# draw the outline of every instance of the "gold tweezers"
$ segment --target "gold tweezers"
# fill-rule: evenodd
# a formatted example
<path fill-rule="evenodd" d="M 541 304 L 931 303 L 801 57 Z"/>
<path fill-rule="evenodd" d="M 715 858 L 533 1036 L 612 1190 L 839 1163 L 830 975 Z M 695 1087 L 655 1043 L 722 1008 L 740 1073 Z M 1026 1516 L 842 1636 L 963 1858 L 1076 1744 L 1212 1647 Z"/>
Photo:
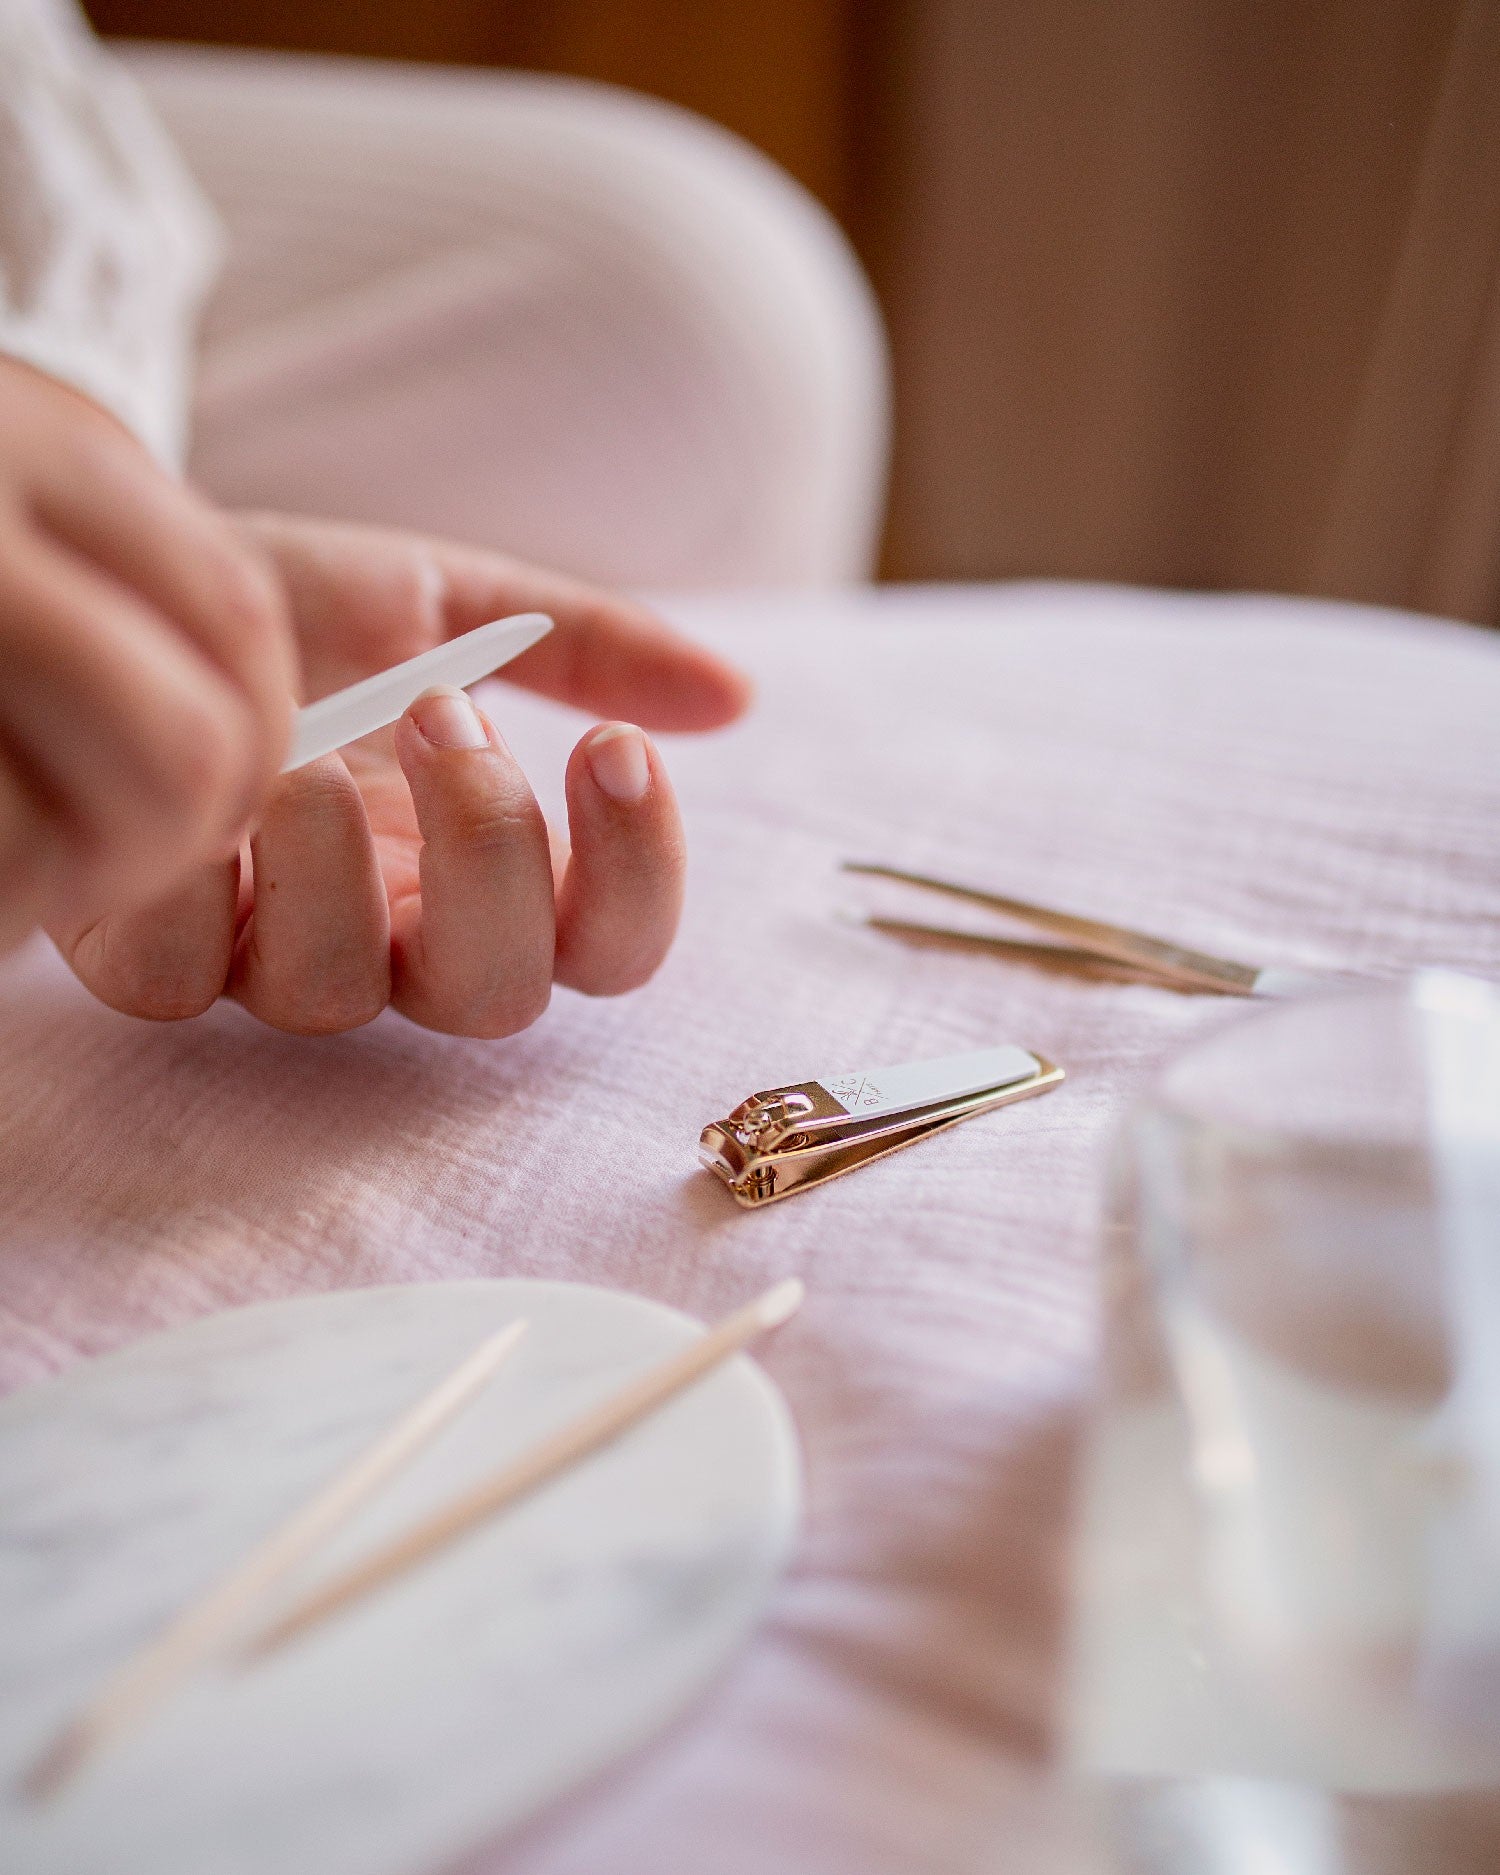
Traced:
<path fill-rule="evenodd" d="M 861 921 L 872 928 L 899 935 L 942 940 L 1000 952 L 1025 961 L 1128 972 L 1177 989 L 1249 997 L 1287 997 L 1326 987 L 1335 979 L 1286 970 L 1264 969 L 1205 953 L 1117 925 L 1064 912 L 1016 898 L 876 862 L 843 861 L 843 870 L 859 875 L 886 878 L 976 904 L 1018 920 L 1063 941 L 1059 944 L 1039 944 L 934 924 L 868 914 Z"/>

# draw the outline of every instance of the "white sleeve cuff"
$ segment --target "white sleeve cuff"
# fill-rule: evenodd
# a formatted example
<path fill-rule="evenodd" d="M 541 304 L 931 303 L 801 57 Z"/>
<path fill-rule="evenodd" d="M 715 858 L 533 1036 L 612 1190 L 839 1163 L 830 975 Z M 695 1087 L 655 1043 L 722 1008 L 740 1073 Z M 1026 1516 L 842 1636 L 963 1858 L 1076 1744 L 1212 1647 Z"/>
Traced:
<path fill-rule="evenodd" d="M 9 0 L 0 9 L 0 350 L 65 381 L 117 414 L 167 465 L 180 465 L 185 439 L 195 319 L 218 257 L 218 225 L 136 87 L 85 29 L 68 1 Z"/>

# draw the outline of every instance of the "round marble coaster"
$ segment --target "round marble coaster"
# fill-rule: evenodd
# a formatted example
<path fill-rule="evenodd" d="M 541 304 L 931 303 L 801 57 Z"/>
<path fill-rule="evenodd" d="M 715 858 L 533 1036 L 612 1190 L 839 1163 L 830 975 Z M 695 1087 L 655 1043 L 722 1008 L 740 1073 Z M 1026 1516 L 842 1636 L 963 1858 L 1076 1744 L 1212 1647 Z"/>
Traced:
<path fill-rule="evenodd" d="M 330 1476 L 490 1331 L 523 1314 L 532 1328 L 495 1381 L 299 1578 L 299 1587 L 361 1553 L 698 1331 L 687 1317 L 640 1298 L 573 1284 L 509 1280 L 442 1283 L 344 1292 L 229 1311 L 86 1365 L 0 1405 L 0 1866 L 13 1875 L 396 1875 L 426 1869 L 529 1813 L 647 1737 L 684 1706 L 745 1636 L 791 1549 L 800 1499 L 797 1439 L 784 1401 L 758 1366 L 741 1355 L 622 1440 L 513 1511 L 251 1669 L 205 1672 L 45 1806 L 17 1791 L 23 1769 L 111 1666 Z"/>

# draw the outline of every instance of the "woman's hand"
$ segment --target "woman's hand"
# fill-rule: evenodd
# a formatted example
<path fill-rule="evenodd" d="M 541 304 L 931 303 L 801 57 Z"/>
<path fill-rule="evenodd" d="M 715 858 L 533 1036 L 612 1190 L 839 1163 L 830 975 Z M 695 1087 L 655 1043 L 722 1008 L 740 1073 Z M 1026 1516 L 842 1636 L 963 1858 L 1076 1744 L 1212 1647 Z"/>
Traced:
<path fill-rule="evenodd" d="M 709 729 L 734 719 L 748 701 L 744 679 L 637 606 L 493 554 L 390 531 L 262 516 L 240 522 L 241 538 L 274 568 L 290 605 L 309 701 L 499 615 L 540 609 L 555 618 L 555 631 L 505 670 L 506 679 L 600 715 L 630 718 L 592 729 L 572 752 L 566 782 L 571 850 L 554 845 L 526 780 L 494 728 L 461 692 L 428 693 L 396 726 L 276 782 L 244 853 L 202 866 L 164 900 L 147 908 L 53 926 L 56 939 L 82 981 L 113 1007 L 156 1019 L 195 1015 L 227 991 L 268 1024 L 301 1033 L 331 1033 L 365 1024 L 389 1003 L 429 1029 L 493 1038 L 523 1029 L 544 1010 L 554 980 L 593 994 L 613 994 L 645 982 L 665 955 L 679 918 L 684 860 L 681 821 L 659 757 L 635 723 L 668 730 Z"/>
<path fill-rule="evenodd" d="M 296 664 L 282 595 L 262 556 L 218 514 L 168 476 L 115 420 L 77 392 L 15 361 L 0 358 L 0 953 L 42 922 L 78 923 L 111 906 L 144 902 L 195 865 L 233 844 L 277 771 L 290 727 Z"/>

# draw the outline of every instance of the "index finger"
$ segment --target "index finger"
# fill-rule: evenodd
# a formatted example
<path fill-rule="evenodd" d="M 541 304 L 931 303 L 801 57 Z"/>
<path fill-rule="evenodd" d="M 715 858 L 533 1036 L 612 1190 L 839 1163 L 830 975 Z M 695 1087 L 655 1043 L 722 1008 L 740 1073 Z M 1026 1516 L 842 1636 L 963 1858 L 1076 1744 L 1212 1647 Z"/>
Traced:
<path fill-rule="evenodd" d="M 240 516 L 239 527 L 270 556 L 290 597 L 299 630 L 310 696 L 320 696 L 500 617 L 533 610 L 549 614 L 556 627 L 545 641 L 506 669 L 507 679 L 598 716 L 627 719 L 652 729 L 705 730 L 733 721 L 748 705 L 752 687 L 740 671 L 672 629 L 648 607 L 501 554 L 415 533 L 352 523 L 315 523 L 285 515 Z"/>
<path fill-rule="evenodd" d="M 456 636 L 504 612 L 541 611 L 552 617 L 555 630 L 505 668 L 505 680 L 598 716 L 626 718 L 653 730 L 708 730 L 731 722 L 742 714 L 753 695 L 750 679 L 716 655 L 674 630 L 647 606 L 517 561 L 443 546 L 435 554 L 444 578 L 444 624 Z"/>

